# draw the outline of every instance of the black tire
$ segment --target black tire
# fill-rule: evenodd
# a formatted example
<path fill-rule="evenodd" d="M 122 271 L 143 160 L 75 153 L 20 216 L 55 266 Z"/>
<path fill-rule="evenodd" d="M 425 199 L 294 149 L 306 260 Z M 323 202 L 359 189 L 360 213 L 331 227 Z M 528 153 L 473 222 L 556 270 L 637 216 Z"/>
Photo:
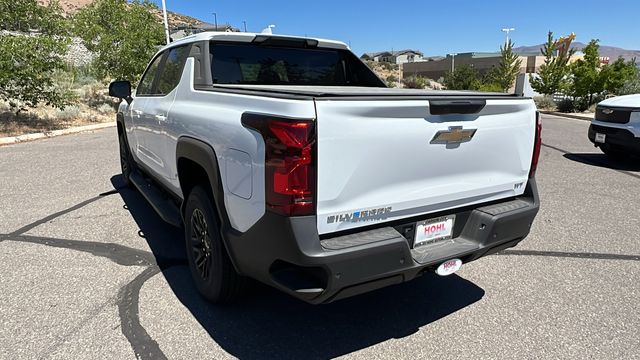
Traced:
<path fill-rule="evenodd" d="M 120 161 L 121 167 L 122 177 L 126 186 L 131 187 L 132 186 L 130 178 L 131 174 L 134 169 L 134 164 L 133 159 L 130 153 L 129 148 L 126 141 L 125 135 L 120 132 L 118 136 L 119 142 Z"/>
<path fill-rule="evenodd" d="M 219 221 L 213 206 L 212 198 L 203 186 L 195 186 L 191 191 L 188 197 L 185 209 L 184 222 L 186 249 L 189 268 L 197 288 L 204 298 L 213 303 L 230 303 L 237 299 L 243 284 L 244 280 L 235 270 L 229 258 L 221 237 Z"/>
<path fill-rule="evenodd" d="M 609 144 L 604 144 L 600 146 L 600 148 L 607 157 L 617 160 L 623 160 L 627 157 L 624 151 L 617 147 L 613 146 Z"/>

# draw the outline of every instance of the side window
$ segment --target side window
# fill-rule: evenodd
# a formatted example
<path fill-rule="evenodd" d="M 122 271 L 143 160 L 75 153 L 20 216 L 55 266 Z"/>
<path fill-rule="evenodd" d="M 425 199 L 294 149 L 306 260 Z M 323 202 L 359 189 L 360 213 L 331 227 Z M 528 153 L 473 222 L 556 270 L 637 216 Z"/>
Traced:
<path fill-rule="evenodd" d="M 146 72 L 141 80 L 137 89 L 136 94 L 138 96 L 153 95 L 153 83 L 163 56 L 159 54 L 154 60 Z"/>
<path fill-rule="evenodd" d="M 190 46 L 182 46 L 171 49 L 168 53 L 165 63 L 158 81 L 158 85 L 156 93 L 159 95 L 165 95 L 171 92 L 178 84 L 182 75 L 185 62 L 190 50 Z"/>

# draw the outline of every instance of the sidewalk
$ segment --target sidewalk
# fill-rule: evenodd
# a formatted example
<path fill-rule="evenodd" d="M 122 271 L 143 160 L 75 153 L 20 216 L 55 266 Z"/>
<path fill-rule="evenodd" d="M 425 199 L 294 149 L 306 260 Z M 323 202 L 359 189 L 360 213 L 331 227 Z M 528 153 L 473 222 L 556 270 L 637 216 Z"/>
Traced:
<path fill-rule="evenodd" d="M 0 146 L 18 143 L 59 136 L 97 130 L 116 126 L 116 122 L 109 122 L 107 123 L 103 123 L 84 126 L 68 128 L 69 129 L 55 130 L 46 132 L 26 134 L 17 136 L 6 137 L 0 138 Z"/>
<path fill-rule="evenodd" d="M 565 113 L 554 111 L 540 110 L 540 113 L 544 114 L 553 115 L 561 117 L 573 118 L 574 119 L 589 121 L 593 120 L 595 114 L 593 113 Z"/>

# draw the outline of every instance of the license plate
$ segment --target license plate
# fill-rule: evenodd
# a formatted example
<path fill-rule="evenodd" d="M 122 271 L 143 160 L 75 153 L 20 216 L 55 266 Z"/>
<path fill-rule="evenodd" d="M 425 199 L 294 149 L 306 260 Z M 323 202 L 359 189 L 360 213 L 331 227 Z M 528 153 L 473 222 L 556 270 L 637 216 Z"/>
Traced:
<path fill-rule="evenodd" d="M 449 215 L 443 217 L 421 221 L 416 224 L 416 228 L 414 242 L 414 248 L 434 243 L 443 240 L 451 239 L 455 220 L 455 215 Z"/>
<path fill-rule="evenodd" d="M 607 134 L 597 133 L 596 132 L 595 138 L 595 142 L 601 143 L 605 143 L 606 135 Z"/>

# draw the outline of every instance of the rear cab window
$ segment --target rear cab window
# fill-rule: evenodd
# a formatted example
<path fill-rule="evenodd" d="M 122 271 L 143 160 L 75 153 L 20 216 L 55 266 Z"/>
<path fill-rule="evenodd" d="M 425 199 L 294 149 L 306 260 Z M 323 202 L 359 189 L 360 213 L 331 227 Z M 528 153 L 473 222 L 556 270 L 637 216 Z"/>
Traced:
<path fill-rule="evenodd" d="M 339 49 L 303 48 L 265 46 L 253 44 L 212 42 L 210 47 L 211 57 L 212 79 L 214 84 L 285 85 L 318 86 L 346 86 L 385 87 L 384 83 L 365 65 L 349 51 Z"/>

